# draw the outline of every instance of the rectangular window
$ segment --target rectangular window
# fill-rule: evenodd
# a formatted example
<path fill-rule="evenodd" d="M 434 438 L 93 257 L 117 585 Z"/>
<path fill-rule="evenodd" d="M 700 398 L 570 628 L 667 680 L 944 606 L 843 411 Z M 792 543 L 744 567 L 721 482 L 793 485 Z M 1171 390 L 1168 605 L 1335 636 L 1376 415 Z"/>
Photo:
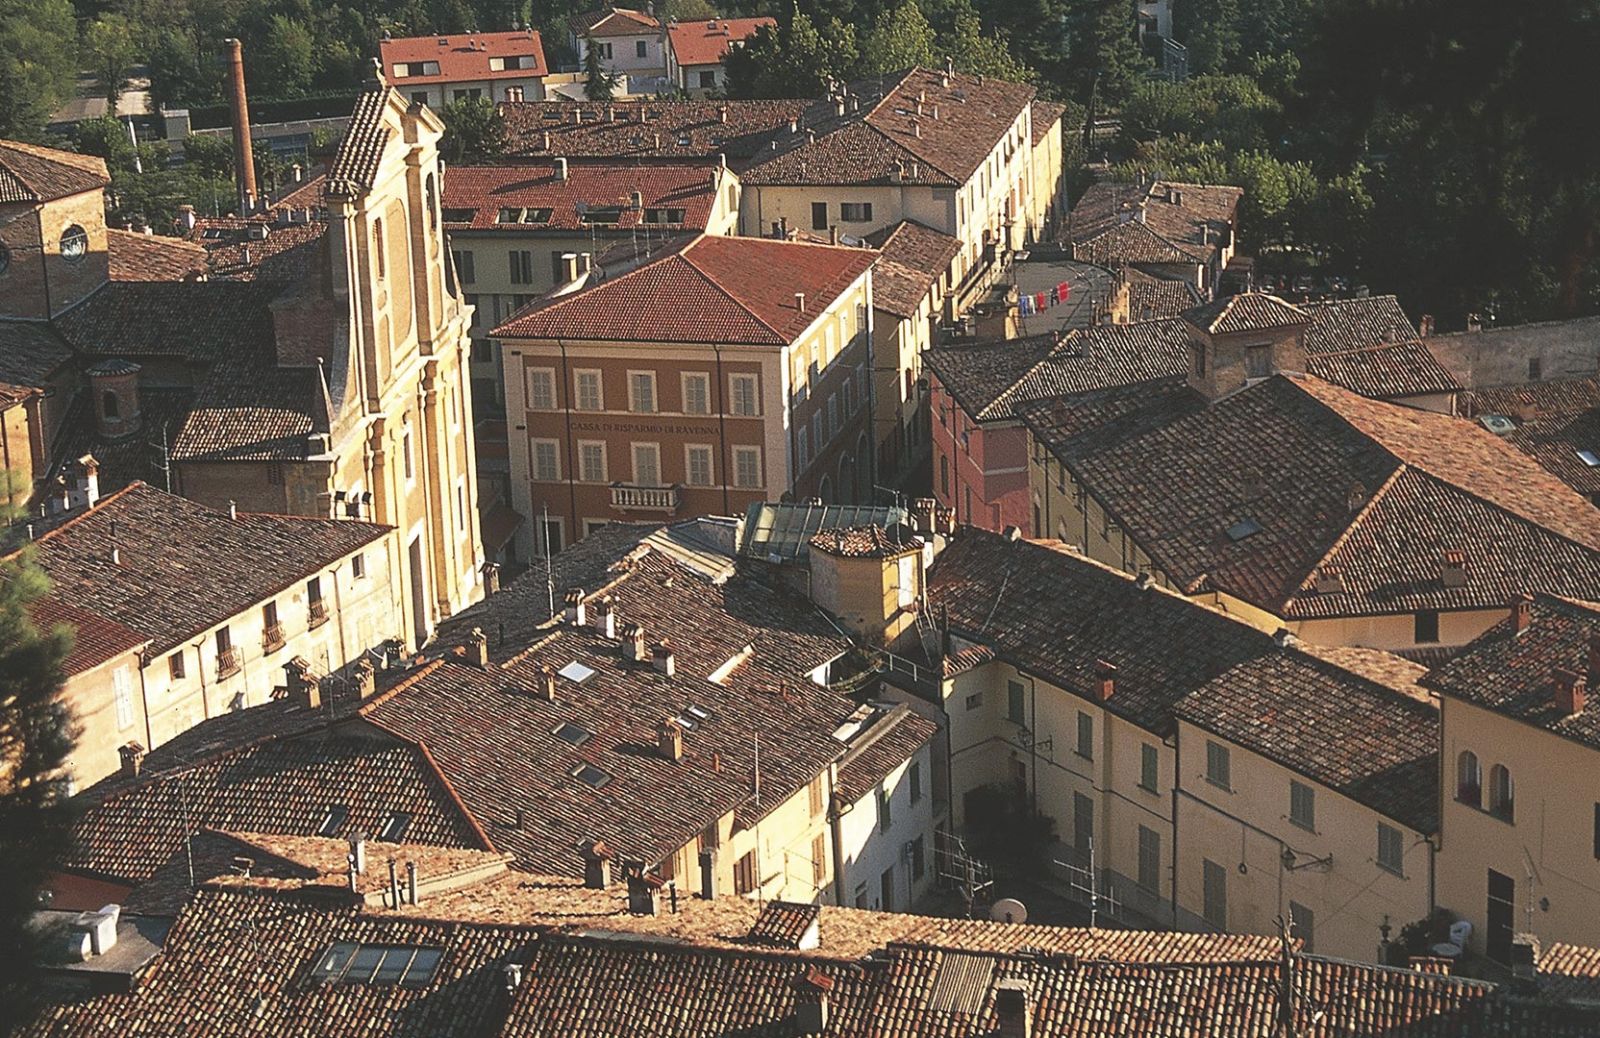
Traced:
<path fill-rule="evenodd" d="M 1397 874 L 1403 874 L 1404 839 L 1401 831 L 1380 821 L 1377 827 L 1378 837 L 1377 859 L 1379 866 Z M 1600 806 L 1597 806 L 1597 816 L 1600 816 Z"/>
<path fill-rule="evenodd" d="M 1421 610 L 1414 617 L 1414 640 L 1416 644 L 1431 644 L 1439 642 L 1439 612 L 1431 610 Z"/>
<path fill-rule="evenodd" d="M 923 793 L 920 761 L 913 761 L 910 765 L 908 771 L 908 782 L 910 794 L 910 803 L 917 804 L 922 798 Z"/>
<path fill-rule="evenodd" d="M 550 368 L 534 368 L 528 370 L 528 407 L 532 410 L 552 410 L 556 409 L 555 370 Z"/>
<path fill-rule="evenodd" d="M 1073 847 L 1081 854 L 1088 854 L 1091 848 L 1094 834 L 1094 801 L 1089 797 L 1076 791 L 1073 795 Z"/>
<path fill-rule="evenodd" d="M 366 576 L 365 560 L 364 553 L 358 553 L 352 557 L 351 562 L 352 577 L 357 580 L 362 579 Z"/>
<path fill-rule="evenodd" d="M 858 202 L 856 203 L 841 203 L 840 208 L 841 222 L 870 222 L 873 217 L 873 208 L 871 202 Z"/>
<path fill-rule="evenodd" d="M 453 250 L 451 254 L 455 264 L 458 279 L 463 285 L 475 283 L 475 256 L 473 252 L 468 250 Z"/>
<path fill-rule="evenodd" d="M 828 217 L 828 206 L 826 202 L 813 202 L 811 206 L 812 220 L 812 230 L 825 231 L 829 228 Z"/>
<path fill-rule="evenodd" d="M 925 843 L 923 835 L 918 835 L 911 843 L 911 857 L 912 881 L 920 881 L 924 876 L 926 867 L 925 852 Z"/>
<path fill-rule="evenodd" d="M 561 480 L 558 441 L 551 439 L 540 439 L 532 441 L 532 478 L 537 481 L 546 482 L 556 482 Z"/>
<path fill-rule="evenodd" d="M 1313 909 L 1290 900 L 1289 909 L 1290 935 L 1302 941 L 1302 950 L 1308 954 L 1314 953 L 1314 916 Z"/>
<path fill-rule="evenodd" d="M 1297 781 L 1290 780 L 1290 804 L 1289 819 L 1291 823 L 1303 829 L 1315 830 L 1315 794 L 1313 788 Z"/>
<path fill-rule="evenodd" d="M 967 696 L 966 701 L 966 710 L 971 711 L 976 710 L 980 708 L 982 704 L 982 698 L 981 693 L 975 693 Z"/>
<path fill-rule="evenodd" d="M 711 446 L 701 445 L 688 445 L 686 449 L 686 474 L 688 486 L 709 486 L 713 484 L 713 454 Z"/>
<path fill-rule="evenodd" d="M 575 386 L 576 409 L 586 411 L 601 411 L 604 406 L 601 371 L 593 369 L 579 369 L 574 372 Z"/>
<path fill-rule="evenodd" d="M 1149 744 L 1141 744 L 1141 754 L 1140 787 L 1150 792 L 1158 792 L 1158 779 L 1159 759 L 1157 747 Z"/>
<path fill-rule="evenodd" d="M 263 636 L 264 646 L 269 653 L 283 644 L 283 632 L 279 623 L 277 606 L 275 602 L 268 602 L 262 606 Z"/>
<path fill-rule="evenodd" d="M 746 895 L 757 889 L 758 881 L 755 850 L 748 852 L 739 859 L 735 867 L 735 890 L 738 895 Z"/>
<path fill-rule="evenodd" d="M 510 280 L 511 284 L 525 285 L 533 283 L 532 262 L 532 252 L 525 250 L 514 250 L 509 253 Z"/>
<path fill-rule="evenodd" d="M 1008 698 L 1008 719 L 1017 725 L 1024 725 L 1026 721 L 1025 698 L 1025 687 L 1020 681 L 1008 680 L 1007 684 Z"/>
<path fill-rule="evenodd" d="M 641 58 L 647 57 L 647 41 L 641 40 L 636 40 L 636 57 Z"/>
<path fill-rule="evenodd" d="M 735 374 L 730 376 L 730 413 L 740 416 L 758 416 L 760 412 L 759 405 L 757 376 L 753 374 Z"/>
<path fill-rule="evenodd" d="M 1081 756 L 1092 760 L 1094 756 L 1094 721 L 1093 716 L 1080 710 L 1077 715 L 1076 753 Z"/>
<path fill-rule="evenodd" d="M 681 224 L 685 221 L 686 210 L 682 208 L 670 207 L 651 207 L 644 210 L 643 222 L 647 224 Z"/>
<path fill-rule="evenodd" d="M 118 730 L 124 730 L 133 726 L 135 720 L 132 699 L 131 677 L 129 667 L 125 665 L 116 668 L 113 674 L 113 682 L 116 718 Z"/>
<path fill-rule="evenodd" d="M 878 795 L 879 819 L 879 829 L 881 833 L 887 833 L 893 824 L 892 811 L 892 791 L 885 789 L 880 789 Z"/>
<path fill-rule="evenodd" d="M 1271 345 L 1253 345 L 1246 348 L 1246 375 L 1248 379 L 1261 379 L 1269 377 L 1272 373 Z"/>
<path fill-rule="evenodd" d="M 761 465 L 761 451 L 759 447 L 737 446 L 733 449 L 734 473 L 734 485 L 741 488 L 758 488 L 762 486 Z"/>
<path fill-rule="evenodd" d="M 1160 836 L 1158 832 L 1141 824 L 1138 828 L 1138 849 L 1137 882 L 1140 887 L 1152 892 L 1160 893 L 1160 867 L 1161 861 Z"/>
<path fill-rule="evenodd" d="M 404 477 L 408 482 L 415 480 L 415 463 L 412 432 L 409 424 L 404 424 L 402 430 L 402 454 Z"/>
<path fill-rule="evenodd" d="M 635 485 L 652 487 L 661 485 L 660 472 L 660 456 L 659 445 L 654 443 L 636 443 L 631 446 L 633 481 Z"/>
<path fill-rule="evenodd" d="M 715 71 L 700 71 L 698 74 L 698 83 L 700 88 L 705 89 L 711 89 L 715 88 L 717 84 Z"/>
<path fill-rule="evenodd" d="M 1206 374 L 1206 357 L 1204 345 L 1197 343 L 1190 343 L 1190 368 L 1192 376 L 1196 378 L 1204 378 Z"/>
<path fill-rule="evenodd" d="M 827 875 L 827 846 L 825 833 L 818 833 L 812 838 L 811 850 L 813 885 L 819 887 L 825 882 Z"/>
<path fill-rule="evenodd" d="M 578 441 L 579 463 L 579 477 L 582 481 L 596 483 L 607 482 L 606 443 L 598 441 Z"/>
<path fill-rule="evenodd" d="M 652 413 L 656 411 L 655 373 L 651 372 L 636 372 L 628 372 L 629 400 L 629 410 L 638 413 Z"/>
<path fill-rule="evenodd" d="M 683 412 L 687 414 L 710 414 L 710 409 L 709 388 L 710 376 L 704 372 L 687 372 L 682 375 Z"/>
<path fill-rule="evenodd" d="M 1212 928 L 1218 931 L 1225 931 L 1227 927 L 1227 904 L 1226 883 L 1227 875 L 1225 866 L 1203 858 L 1203 917 Z"/>
<path fill-rule="evenodd" d="M 169 676 L 171 680 L 183 680 L 186 676 L 186 666 L 184 654 L 182 650 L 170 654 L 169 659 Z M 1600 819 L 1600 806 L 1597 806 L 1597 819 Z"/>
<path fill-rule="evenodd" d="M 817 774 L 808 785 L 808 795 L 810 815 L 814 818 L 820 816 L 823 812 L 825 804 L 823 775 Z"/>
<path fill-rule="evenodd" d="M 1223 789 L 1231 790 L 1230 767 L 1230 752 L 1228 748 L 1209 739 L 1206 744 L 1206 778 L 1208 782 Z"/>
<path fill-rule="evenodd" d="M 894 872 L 893 865 L 884 870 L 880 877 L 880 903 L 879 907 L 882 911 L 889 912 L 894 910 L 895 891 Z"/>
<path fill-rule="evenodd" d="M 827 397 L 826 414 L 826 431 L 827 439 L 831 440 L 841 427 L 839 411 L 839 396 L 835 393 Z"/>

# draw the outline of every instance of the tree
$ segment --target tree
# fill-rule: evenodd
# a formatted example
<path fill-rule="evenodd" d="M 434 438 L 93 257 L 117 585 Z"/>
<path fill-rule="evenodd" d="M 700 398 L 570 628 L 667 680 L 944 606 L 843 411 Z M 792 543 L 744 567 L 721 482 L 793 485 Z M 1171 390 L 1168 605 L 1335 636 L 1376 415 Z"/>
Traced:
<path fill-rule="evenodd" d="M 612 100 L 619 77 L 605 68 L 599 46 L 592 36 L 586 34 L 584 38 L 584 57 L 583 62 L 585 77 L 584 95 L 590 101 L 608 101 Z"/>
<path fill-rule="evenodd" d="M 1012 55 L 1007 35 L 1001 30 L 986 32 L 978 14 L 967 0 L 960 0 L 953 10 L 953 19 L 949 45 L 945 53 L 958 71 L 1016 82 L 1032 82 L 1037 78 L 1033 69 Z"/>
<path fill-rule="evenodd" d="M 136 52 L 134 42 L 127 22 L 117 14 L 108 14 L 90 23 L 84 35 L 83 56 L 94 74 L 102 92 L 114 115 L 129 67 L 134 64 Z"/>
<path fill-rule="evenodd" d="M 0 1000 L 10 1021 L 24 1020 L 27 1006 L 39 993 L 36 965 L 41 960 L 39 934 L 30 926 L 43 885 L 71 845 L 71 812 L 68 780 L 64 767 L 73 744 L 72 720 L 58 695 L 64 680 L 62 665 L 71 644 L 71 634 L 65 628 L 42 632 L 30 618 L 30 608 L 48 589 L 43 575 L 25 555 L 0 564 L 0 859 L 5 862 L 6 882 L 0 885 L 0 961 L 8 965 L 0 974 Z M 11 479 L 14 473 L 0 471 L 0 477 Z"/>
<path fill-rule="evenodd" d="M 861 39 L 859 73 L 863 75 L 875 75 L 917 66 L 928 67 L 936 64 L 934 31 L 916 0 L 904 0 L 896 6 L 882 10 L 873 25 Z"/>
<path fill-rule="evenodd" d="M 440 114 L 446 126 L 446 131 L 440 145 L 441 154 L 450 163 L 503 156 L 507 146 L 507 137 L 504 123 L 492 102 L 485 98 L 468 97 L 448 104 Z"/>
<path fill-rule="evenodd" d="M 1134 8 L 1129 0 L 1070 0 L 1066 11 L 1068 70 L 1065 80 L 1070 95 L 1087 103 L 1092 95 L 1098 107 L 1117 106 L 1130 95 L 1136 81 L 1154 67 L 1152 61 L 1142 53 L 1136 40 Z"/>
<path fill-rule="evenodd" d="M 857 53 L 854 28 L 834 20 L 828 21 L 825 34 L 796 6 L 792 6 L 788 15 L 775 26 L 763 26 L 748 39 L 745 46 L 733 49 L 725 59 L 729 96 L 741 98 L 823 97 L 830 79 L 846 79 L 856 65 Z"/>
<path fill-rule="evenodd" d="M 76 75 L 76 34 L 72 5 L 66 0 L 0 0 L 0 137 L 37 139 L 53 112 L 73 94 Z"/>
<path fill-rule="evenodd" d="M 304 94 L 311 85 L 315 53 L 312 35 L 303 23 L 280 14 L 272 16 L 251 64 L 258 81 L 258 87 L 267 97 L 291 97 Z"/>

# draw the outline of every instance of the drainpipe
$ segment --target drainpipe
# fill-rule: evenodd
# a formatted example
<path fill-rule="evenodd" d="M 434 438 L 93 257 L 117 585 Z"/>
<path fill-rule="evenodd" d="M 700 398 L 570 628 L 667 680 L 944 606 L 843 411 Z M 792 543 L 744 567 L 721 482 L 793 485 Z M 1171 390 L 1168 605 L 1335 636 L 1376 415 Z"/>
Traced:
<path fill-rule="evenodd" d="M 573 428 L 573 394 L 567 349 L 563 339 L 558 339 L 557 344 L 561 354 L 562 385 L 560 392 L 566 403 L 563 410 L 566 433 L 567 449 L 566 481 L 569 489 L 569 512 L 574 542 L 578 539 L 579 523 L 576 498 L 575 447 Z M 547 531 L 540 531 L 540 536 L 546 538 L 546 553 L 551 555 Z M 526 378 L 524 372 L 518 378 Z M 530 508 L 532 503 L 530 495 Z"/>
<path fill-rule="evenodd" d="M 717 385 L 719 439 L 719 462 L 721 466 L 721 479 L 724 515 L 731 514 L 729 486 L 731 477 L 729 448 L 726 430 L 726 404 L 725 397 L 726 389 L 722 361 L 722 352 L 719 344 L 711 343 L 715 358 Z"/>
<path fill-rule="evenodd" d="M 828 773 L 829 777 L 829 800 L 827 810 L 833 840 L 832 852 L 834 871 L 834 889 L 835 903 L 840 906 L 847 905 L 844 873 L 842 812 L 837 801 L 836 766 L 830 766 Z"/>

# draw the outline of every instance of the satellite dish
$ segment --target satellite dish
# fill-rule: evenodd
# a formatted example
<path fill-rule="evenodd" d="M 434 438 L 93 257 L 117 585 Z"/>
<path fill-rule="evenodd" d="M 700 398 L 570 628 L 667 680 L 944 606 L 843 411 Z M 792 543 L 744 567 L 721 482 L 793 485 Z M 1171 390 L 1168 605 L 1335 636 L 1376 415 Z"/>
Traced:
<path fill-rule="evenodd" d="M 1027 908 L 1021 901 L 1011 898 L 1004 898 L 997 901 L 990 910 L 990 918 L 994 921 L 1023 924 L 1027 919 Z"/>

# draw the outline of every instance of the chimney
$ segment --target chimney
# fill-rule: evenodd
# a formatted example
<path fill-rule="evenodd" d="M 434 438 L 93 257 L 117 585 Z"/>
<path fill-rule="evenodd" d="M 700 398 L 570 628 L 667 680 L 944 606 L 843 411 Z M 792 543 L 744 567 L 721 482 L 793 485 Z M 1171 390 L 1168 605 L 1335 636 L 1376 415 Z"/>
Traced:
<path fill-rule="evenodd" d="M 994 1008 L 996 1019 L 996 1035 L 1000 1038 L 1032 1038 L 1032 1011 L 1028 981 L 1018 978 L 1006 978 L 996 983 Z"/>
<path fill-rule="evenodd" d="M 796 117 L 789 120 L 788 129 L 790 134 L 798 134 L 799 130 L 799 121 Z"/>
<path fill-rule="evenodd" d="M 1440 577 L 1442 585 L 1447 588 L 1461 588 L 1466 586 L 1465 555 L 1463 551 L 1453 549 L 1445 551 L 1443 558 Z"/>
<path fill-rule="evenodd" d="M 1418 334 L 1419 338 L 1426 338 L 1430 337 L 1434 334 L 1435 326 L 1435 319 L 1433 315 L 1429 314 L 1422 314 L 1418 320 Z"/>
<path fill-rule="evenodd" d="M 638 190 L 634 190 L 630 192 L 629 199 L 630 208 L 636 211 L 643 209 L 643 199 L 642 192 Z"/>
<path fill-rule="evenodd" d="M 309 710 L 318 710 L 321 705 L 320 685 L 311 674 L 310 664 L 304 657 L 296 656 L 283 665 L 285 669 L 288 699 L 297 707 Z"/>
<path fill-rule="evenodd" d="M 561 254 L 560 260 L 562 271 L 562 284 L 569 284 L 577 280 L 579 273 L 579 260 L 576 253 L 566 252 Z"/>
<path fill-rule="evenodd" d="M 729 106 L 726 104 L 722 104 L 718 106 L 718 117 L 720 123 L 726 124 L 728 120 Z"/>
<path fill-rule="evenodd" d="M 146 752 L 143 746 L 136 741 L 131 741 L 119 748 L 120 768 L 120 773 L 124 778 L 135 779 L 139 777 Z"/>
<path fill-rule="evenodd" d="M 565 606 L 564 619 L 569 626 L 578 627 L 584 626 L 586 622 L 586 606 L 585 595 L 582 589 L 578 587 L 569 589 L 565 594 L 564 599 Z M 573 254 L 567 254 L 563 256 L 564 260 Z"/>
<path fill-rule="evenodd" d="M 78 459 L 75 468 L 77 494 L 83 507 L 92 508 L 100 498 L 98 479 L 99 464 L 92 454 L 86 454 Z"/>
<path fill-rule="evenodd" d="M 596 603 L 594 613 L 594 628 L 603 637 L 607 639 L 616 639 L 616 613 L 611 599 L 607 597 L 601 599 Z"/>
<path fill-rule="evenodd" d="M 254 210 L 257 194 L 246 92 L 241 40 L 229 37 L 224 41 L 229 50 L 229 61 L 231 72 L 234 149 L 241 215 L 247 215 Z"/>
<path fill-rule="evenodd" d="M 536 691 L 537 696 L 546 702 L 554 702 L 556 698 L 556 673 L 554 669 L 548 666 L 543 666 L 540 671 L 540 684 Z"/>
<path fill-rule="evenodd" d="M 1095 663 L 1096 684 L 1095 689 L 1096 700 L 1103 703 L 1108 701 L 1114 695 L 1116 676 L 1118 668 L 1112 663 L 1103 659 L 1097 659 Z"/>
<path fill-rule="evenodd" d="M 921 133 L 920 120 L 915 118 L 911 119 L 911 132 L 913 137 L 920 139 L 922 135 Z"/>
<path fill-rule="evenodd" d="M 795 1031 L 801 1035 L 820 1035 L 826 1032 L 829 1019 L 829 996 L 834 984 L 834 979 L 823 973 L 814 965 L 808 965 L 804 973 L 794 981 L 795 999 Z"/>
<path fill-rule="evenodd" d="M 839 245 L 839 231 L 838 226 L 836 224 L 830 225 L 829 232 L 830 244 L 835 245 Z"/>
<path fill-rule="evenodd" d="M 713 900 L 717 897 L 718 889 L 716 867 L 716 853 L 714 848 L 709 847 L 700 851 L 698 855 L 698 861 L 700 873 L 700 896 L 706 900 Z"/>
<path fill-rule="evenodd" d="M 196 216 L 195 207 L 189 204 L 179 205 L 178 219 L 179 225 L 184 233 L 192 231 L 196 224 Z"/>
<path fill-rule="evenodd" d="M 1510 959 L 1514 988 L 1518 988 L 1524 993 L 1531 993 L 1537 988 L 1538 978 L 1538 967 L 1541 949 L 1539 940 L 1536 934 L 1524 932 L 1514 934 L 1511 942 Z"/>
<path fill-rule="evenodd" d="M 237 521 L 238 517 L 237 502 L 233 499 L 229 499 L 228 504 L 228 512 L 230 520 Z"/>
<path fill-rule="evenodd" d="M 1591 633 L 1588 645 L 1587 678 L 1590 683 L 1600 683 L 1600 630 Z"/>
<path fill-rule="evenodd" d="M 616 120 L 616 110 L 614 105 L 607 104 L 606 109 L 606 121 L 613 124 Z"/>
<path fill-rule="evenodd" d="M 660 891 L 665 882 L 658 876 L 645 873 L 641 863 L 633 863 L 627 870 L 628 905 L 630 914 L 654 916 L 658 914 Z"/>
<path fill-rule="evenodd" d="M 500 565 L 492 561 L 486 561 L 482 567 L 483 584 L 486 597 L 498 593 L 500 586 Z"/>
<path fill-rule="evenodd" d="M 675 676 L 675 656 L 666 639 L 662 639 L 651 648 L 651 657 L 652 665 L 655 671 L 670 679 Z"/>
<path fill-rule="evenodd" d="M 606 889 L 610 884 L 610 865 L 613 854 L 601 840 L 592 840 L 581 845 L 580 849 L 584 862 L 584 887 L 591 889 Z"/>
<path fill-rule="evenodd" d="M 569 173 L 568 160 L 564 157 L 556 157 L 553 161 L 553 171 L 554 179 L 559 182 L 566 182 L 569 178 Z"/>
<path fill-rule="evenodd" d="M 550 132 L 546 130 L 542 134 L 542 150 L 549 152 L 552 148 L 552 138 Z"/>
<path fill-rule="evenodd" d="M 1524 592 L 1514 599 L 1511 605 L 1511 616 L 1514 633 L 1520 633 L 1528 628 L 1531 622 L 1531 607 L 1534 599 L 1531 594 Z"/>
<path fill-rule="evenodd" d="M 1469 313 L 1466 317 L 1466 331 L 1470 333 L 1477 333 L 1482 331 L 1482 316 L 1478 313 Z"/>
<path fill-rule="evenodd" d="M 489 662 L 488 639 L 482 629 L 474 626 L 469 633 L 466 647 L 468 660 L 481 669 L 487 669 Z"/>
<path fill-rule="evenodd" d="M 1565 718 L 1583 713 L 1585 707 L 1587 675 L 1568 669 L 1562 668 L 1556 670 L 1554 677 L 1555 688 L 1552 703 L 1559 714 Z"/>
<path fill-rule="evenodd" d="M 797 309 L 801 313 L 805 313 L 805 306 L 806 298 L 804 292 L 795 292 L 794 297 Z"/>
<path fill-rule="evenodd" d="M 655 730 L 657 749 L 663 759 L 673 762 L 677 762 L 682 760 L 684 750 L 682 729 L 674 720 L 667 718 L 658 723 Z"/>
<path fill-rule="evenodd" d="M 846 114 L 847 106 L 845 99 L 840 97 L 835 100 L 834 105 L 836 116 L 842 117 Z"/>

